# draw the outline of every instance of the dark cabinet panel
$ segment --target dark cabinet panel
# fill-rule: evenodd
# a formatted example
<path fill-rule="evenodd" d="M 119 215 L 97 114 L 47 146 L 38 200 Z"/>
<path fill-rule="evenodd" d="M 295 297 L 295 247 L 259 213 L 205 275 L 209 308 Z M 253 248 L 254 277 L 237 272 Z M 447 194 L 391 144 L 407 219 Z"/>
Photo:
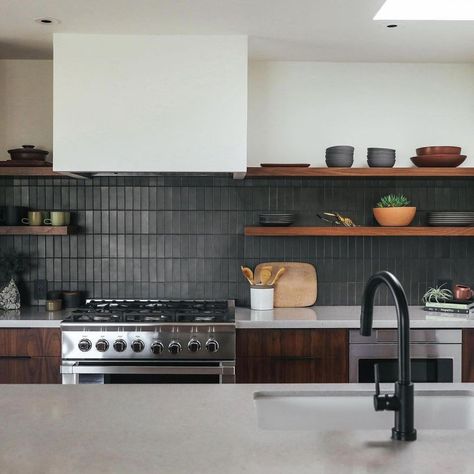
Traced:
<path fill-rule="evenodd" d="M 462 365 L 462 381 L 467 382 L 474 383 L 474 329 L 463 329 L 463 342 Z"/>
<path fill-rule="evenodd" d="M 0 383 L 11 384 L 57 384 L 61 383 L 60 370 L 60 357 L 28 357 L 0 356 Z"/>
<path fill-rule="evenodd" d="M 237 330 L 236 379 L 238 383 L 348 383 L 348 332 L 344 329 L 318 329 L 274 330 L 257 329 L 253 330 Z"/>
<path fill-rule="evenodd" d="M 61 337 L 59 329 L 51 328 L 5 328 L 0 330 L 0 356 L 18 356 L 41 357 L 60 357 L 61 351 Z"/>

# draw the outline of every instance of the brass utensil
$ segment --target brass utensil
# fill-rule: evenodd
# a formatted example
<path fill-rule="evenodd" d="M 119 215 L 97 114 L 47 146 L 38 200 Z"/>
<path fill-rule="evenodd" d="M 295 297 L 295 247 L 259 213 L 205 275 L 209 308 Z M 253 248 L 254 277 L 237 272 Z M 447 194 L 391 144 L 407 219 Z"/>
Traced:
<path fill-rule="evenodd" d="M 241 266 L 241 271 L 243 275 L 252 286 L 254 285 L 254 276 L 253 272 L 250 268 Z"/>
<path fill-rule="evenodd" d="M 269 284 L 270 286 L 274 285 L 285 271 L 286 269 L 285 267 L 281 267 L 276 274 L 272 280 Z"/>

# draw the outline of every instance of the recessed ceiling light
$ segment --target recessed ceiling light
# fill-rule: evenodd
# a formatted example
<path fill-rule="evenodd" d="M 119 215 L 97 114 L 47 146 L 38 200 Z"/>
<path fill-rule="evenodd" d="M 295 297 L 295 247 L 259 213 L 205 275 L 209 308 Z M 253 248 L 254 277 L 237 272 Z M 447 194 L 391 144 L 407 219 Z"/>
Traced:
<path fill-rule="evenodd" d="M 34 20 L 35 22 L 40 24 L 45 25 L 59 24 L 60 22 L 58 19 L 50 17 L 42 17 Z"/>
<path fill-rule="evenodd" d="M 441 20 L 456 21 L 474 21 L 474 0 L 386 0 L 375 16 L 373 20 L 432 20 L 437 21 Z"/>

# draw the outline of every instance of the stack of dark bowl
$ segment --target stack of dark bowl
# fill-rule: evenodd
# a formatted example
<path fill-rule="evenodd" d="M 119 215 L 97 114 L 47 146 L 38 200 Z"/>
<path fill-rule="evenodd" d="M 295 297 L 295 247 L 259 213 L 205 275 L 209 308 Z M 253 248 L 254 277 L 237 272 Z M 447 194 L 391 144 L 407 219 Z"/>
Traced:
<path fill-rule="evenodd" d="M 354 159 L 354 146 L 332 146 L 326 149 L 326 163 L 328 167 L 351 167 L 353 163 Z"/>
<path fill-rule="evenodd" d="M 393 167 L 395 163 L 396 152 L 394 149 L 373 147 L 368 149 L 367 160 L 369 167 Z"/>

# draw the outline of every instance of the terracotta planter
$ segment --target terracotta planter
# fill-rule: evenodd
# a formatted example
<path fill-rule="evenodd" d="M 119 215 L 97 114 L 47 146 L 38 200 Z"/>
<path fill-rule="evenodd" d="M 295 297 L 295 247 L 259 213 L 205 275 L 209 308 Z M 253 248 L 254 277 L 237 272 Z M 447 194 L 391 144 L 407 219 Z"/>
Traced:
<path fill-rule="evenodd" d="M 393 226 L 397 227 L 408 226 L 413 220 L 415 216 L 416 212 L 416 207 L 392 207 L 390 208 L 374 208 L 373 211 L 374 216 L 379 225 L 384 226 Z"/>

